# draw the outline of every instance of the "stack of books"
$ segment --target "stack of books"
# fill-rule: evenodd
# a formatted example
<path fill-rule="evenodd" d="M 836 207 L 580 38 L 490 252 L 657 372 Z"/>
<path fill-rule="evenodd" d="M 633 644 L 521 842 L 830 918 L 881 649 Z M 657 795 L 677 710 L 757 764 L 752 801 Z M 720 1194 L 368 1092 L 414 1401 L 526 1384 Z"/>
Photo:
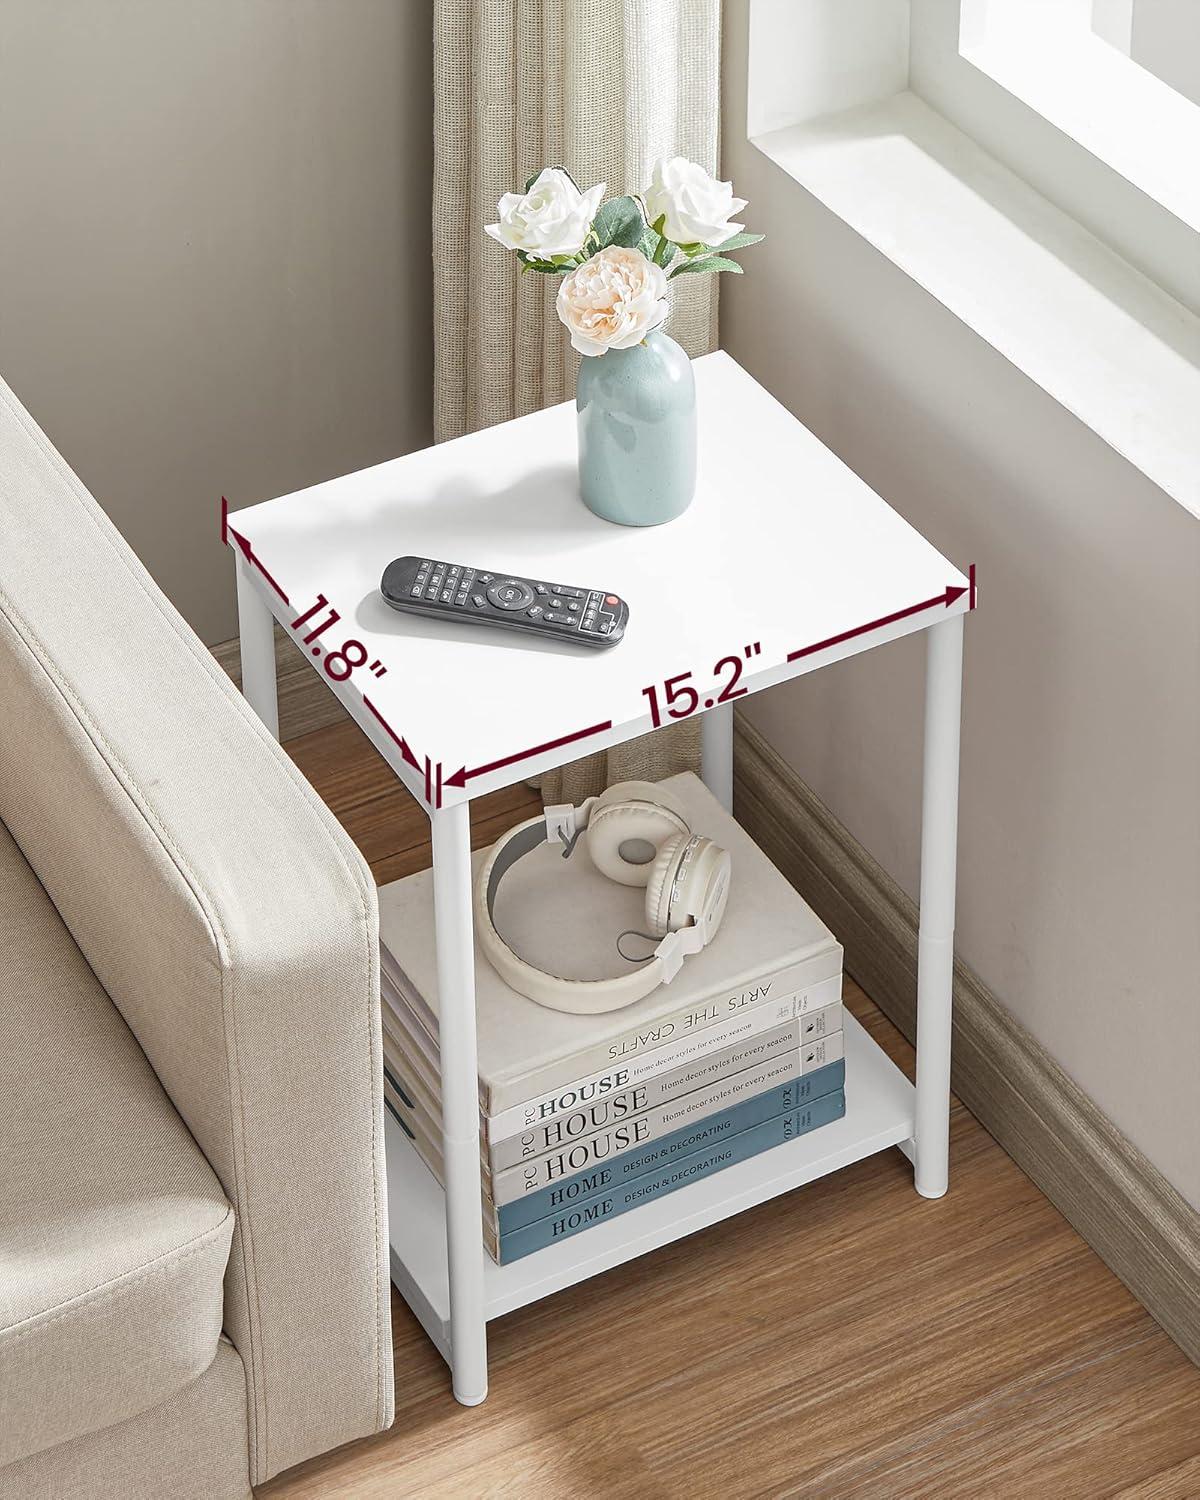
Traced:
<path fill-rule="evenodd" d="M 845 1111 L 840 944 L 696 777 L 683 774 L 665 783 L 687 807 L 692 827 L 730 851 L 732 889 L 722 926 L 708 949 L 686 960 L 673 982 L 632 1006 L 603 1015 L 579 1016 L 548 1010 L 509 989 L 476 948 L 476 984 L 484 1243 L 498 1263 L 510 1262 L 840 1118 Z M 437 984 L 431 871 L 384 886 L 380 893 L 386 1103 L 429 1169 L 442 1179 Z M 645 930 L 641 889 L 614 885 L 591 866 L 584 836 L 569 862 L 550 844 L 519 861 L 500 890 L 495 920 L 506 941 L 536 965 L 567 978 L 604 978 L 629 969 L 615 947 L 620 934 Z"/>

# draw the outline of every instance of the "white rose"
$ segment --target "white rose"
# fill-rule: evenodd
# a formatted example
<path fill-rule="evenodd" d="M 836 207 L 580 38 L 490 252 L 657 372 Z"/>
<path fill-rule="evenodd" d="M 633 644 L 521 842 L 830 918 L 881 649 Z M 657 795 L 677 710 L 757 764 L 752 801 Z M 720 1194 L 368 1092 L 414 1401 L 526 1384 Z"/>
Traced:
<path fill-rule="evenodd" d="M 558 168 L 545 168 L 524 194 L 506 193 L 498 203 L 499 223 L 485 226 L 486 233 L 508 248 L 523 251 L 539 259 L 548 259 L 556 255 L 575 255 L 582 247 L 605 192 L 603 182 L 582 194 L 566 173 Z"/>
<path fill-rule="evenodd" d="M 744 229 L 744 225 L 729 222 L 732 216 L 744 209 L 748 201 L 733 197 L 731 182 L 719 182 L 698 164 L 679 156 L 659 160 L 654 167 L 651 184 L 643 194 L 647 221 L 652 225 L 665 215 L 664 237 L 677 244 L 701 243 L 715 248 Z"/>
<path fill-rule="evenodd" d="M 667 279 L 664 272 L 637 249 L 609 245 L 563 278 L 556 302 L 558 316 L 570 333 L 572 346 L 585 356 L 603 355 L 608 349 L 626 349 L 640 342 L 665 320 L 670 307 L 665 298 Z"/>

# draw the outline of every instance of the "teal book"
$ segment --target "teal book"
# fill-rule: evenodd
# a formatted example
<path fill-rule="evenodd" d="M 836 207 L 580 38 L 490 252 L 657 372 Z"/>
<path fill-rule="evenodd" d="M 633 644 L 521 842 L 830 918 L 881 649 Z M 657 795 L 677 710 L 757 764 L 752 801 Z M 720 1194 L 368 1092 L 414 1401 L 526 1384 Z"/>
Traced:
<path fill-rule="evenodd" d="M 835 1121 L 845 1115 L 845 1089 L 839 1089 L 792 1111 L 782 1114 L 627 1181 L 610 1191 L 564 1207 L 558 1212 L 499 1237 L 497 1260 L 502 1264 L 508 1264 L 657 1198 Z"/>
<path fill-rule="evenodd" d="M 798 1110 L 803 1104 L 845 1087 L 845 1059 L 840 1059 L 809 1074 L 787 1080 L 763 1092 L 721 1109 L 645 1145 L 624 1152 L 499 1206 L 495 1213 L 501 1239 L 510 1232 L 613 1191 L 625 1183 L 784 1114 Z"/>

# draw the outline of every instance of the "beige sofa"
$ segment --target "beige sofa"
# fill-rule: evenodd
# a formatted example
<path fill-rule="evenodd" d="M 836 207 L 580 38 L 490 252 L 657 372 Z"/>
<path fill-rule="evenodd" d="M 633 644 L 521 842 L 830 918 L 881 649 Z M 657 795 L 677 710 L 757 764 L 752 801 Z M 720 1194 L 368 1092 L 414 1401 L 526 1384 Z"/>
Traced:
<path fill-rule="evenodd" d="M 6 386 L 0 381 L 0 1490 L 2 1500 L 231 1498 L 304 1458 L 389 1425 L 393 1410 L 374 884 L 360 856 Z"/>

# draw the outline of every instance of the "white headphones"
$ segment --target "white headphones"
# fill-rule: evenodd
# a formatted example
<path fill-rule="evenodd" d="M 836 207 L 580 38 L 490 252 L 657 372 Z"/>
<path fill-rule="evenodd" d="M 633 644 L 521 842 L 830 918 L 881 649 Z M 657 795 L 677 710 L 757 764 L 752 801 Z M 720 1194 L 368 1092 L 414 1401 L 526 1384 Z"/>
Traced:
<path fill-rule="evenodd" d="M 548 1008 L 575 1014 L 600 1014 L 634 1003 L 676 976 L 685 956 L 699 952 L 713 939 L 720 925 L 728 899 L 731 871 L 730 855 L 707 838 L 692 833 L 683 804 L 668 790 L 650 782 L 619 783 L 576 808 L 564 804 L 547 808 L 543 816 L 518 825 L 495 844 L 481 871 L 476 889 L 477 932 L 486 958 L 511 988 Z M 495 899 L 503 876 L 525 855 L 545 842 L 560 841 L 568 858 L 583 830 L 587 829 L 586 848 L 596 869 L 618 884 L 646 887 L 645 913 L 650 935 L 660 940 L 649 961 L 625 976 L 602 980 L 568 980 L 543 971 L 519 957 L 501 937 L 494 923 Z"/>

